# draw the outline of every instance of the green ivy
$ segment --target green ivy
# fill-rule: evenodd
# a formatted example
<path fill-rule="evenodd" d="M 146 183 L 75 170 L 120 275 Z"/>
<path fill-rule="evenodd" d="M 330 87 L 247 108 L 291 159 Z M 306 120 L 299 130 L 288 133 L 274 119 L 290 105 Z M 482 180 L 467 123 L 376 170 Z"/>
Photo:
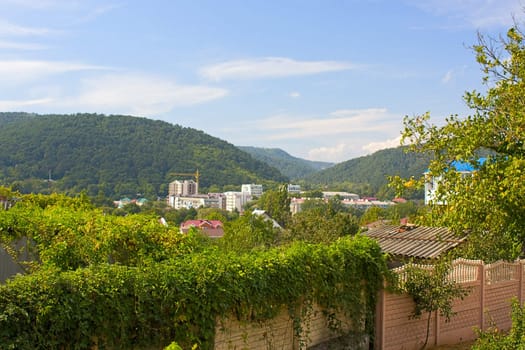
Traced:
<path fill-rule="evenodd" d="M 296 306 L 317 303 L 331 316 L 340 311 L 357 325 L 366 319 L 367 331 L 371 333 L 376 296 L 387 270 L 384 259 L 377 244 L 364 236 L 342 239 L 330 245 L 314 245 L 299 243 L 286 247 L 240 255 L 213 252 L 189 254 L 163 262 L 153 262 L 137 267 L 112 264 L 98 264 L 65 272 L 53 267 L 43 268 L 32 274 L 15 278 L 0 287 L 0 338 L 7 347 L 19 349 L 49 348 L 86 349 L 96 345 L 100 348 L 125 349 L 157 346 L 162 347 L 175 341 L 184 348 L 190 348 L 195 344 L 204 349 L 212 349 L 217 318 L 233 315 L 242 320 L 257 321 L 272 319 L 284 306 L 289 308 L 292 318 L 300 320 L 302 314 Z"/>

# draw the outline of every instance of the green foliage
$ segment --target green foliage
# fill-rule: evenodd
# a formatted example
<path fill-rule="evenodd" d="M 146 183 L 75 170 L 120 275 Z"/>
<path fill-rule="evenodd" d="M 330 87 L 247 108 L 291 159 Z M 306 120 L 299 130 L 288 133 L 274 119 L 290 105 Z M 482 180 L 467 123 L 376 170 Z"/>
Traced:
<path fill-rule="evenodd" d="M 311 161 L 294 157 L 290 155 L 286 152 L 280 149 L 261 148 L 255 147 L 241 146 L 240 149 L 248 153 L 257 159 L 277 169 L 279 169 L 282 174 L 291 179 L 298 179 L 326 168 L 333 166 L 333 163 L 315 161 Z"/>
<path fill-rule="evenodd" d="M 290 219 L 291 215 L 290 210 L 290 204 L 291 200 L 288 194 L 287 190 L 286 185 L 282 185 L 276 190 L 271 190 L 265 191 L 259 199 L 257 203 L 261 209 L 265 210 L 268 215 L 275 220 L 282 226 L 284 227 Z"/>
<path fill-rule="evenodd" d="M 84 195 L 73 198 L 61 195 L 24 195 L 11 210 L 0 210 L 0 241 L 7 244 L 25 237 L 39 258 L 28 275 L 15 277 L 0 287 L 0 337 L 3 347 L 16 349 L 53 348 L 71 349 L 108 348 L 117 349 L 166 347 L 174 341 L 186 350 L 196 346 L 203 349 L 212 349 L 217 319 L 234 316 L 240 320 L 257 322 L 270 319 L 283 309 L 288 310 L 296 326 L 296 336 L 301 336 L 300 320 L 311 312 L 312 303 L 320 304 L 334 330 L 340 330 L 337 315 L 343 314 L 361 330 L 365 319 L 366 332 L 372 334 L 376 297 L 385 277 L 389 275 L 385 259 L 377 243 L 365 236 L 343 237 L 329 244 L 313 244 L 297 242 L 284 246 L 270 247 L 277 237 L 264 220 L 246 215 L 229 223 L 235 228 L 239 245 L 233 251 L 223 250 L 211 240 L 197 231 L 181 235 L 176 227 L 165 227 L 158 222 L 158 217 L 141 214 L 122 216 L 111 215 L 91 206 Z M 244 239 L 251 240 L 249 247 L 242 246 Z M 253 224 L 253 229 L 241 232 L 249 224 Z"/>
<path fill-rule="evenodd" d="M 279 238 L 280 231 L 274 227 L 272 222 L 260 216 L 253 215 L 249 212 L 247 212 L 235 220 L 224 223 L 224 235 L 220 240 L 220 245 L 224 250 L 239 252 L 246 252 L 256 248 L 268 248 L 277 245 Z"/>
<path fill-rule="evenodd" d="M 525 350 L 525 309 L 515 297 L 512 301 L 512 326 L 510 332 L 506 333 L 503 332 L 495 325 L 485 331 L 477 330 L 478 338 L 475 344 L 472 348 L 472 350 Z"/>
<path fill-rule="evenodd" d="M 443 260 L 433 266 L 431 270 L 410 264 L 405 270 L 406 278 L 401 289 L 410 295 L 414 301 L 415 307 L 412 316 L 419 319 L 424 313 L 428 313 L 427 319 L 426 338 L 421 350 L 425 348 L 427 344 L 430 328 L 430 321 L 433 312 L 438 312 L 448 322 L 455 313 L 453 310 L 453 302 L 457 299 L 462 299 L 468 295 L 469 290 L 456 283 L 449 278 L 450 265 Z"/>
<path fill-rule="evenodd" d="M 233 185 L 238 186 L 243 183 L 269 183 L 286 181 L 279 171 L 241 151 L 233 145 L 197 130 L 150 119 L 125 116 L 108 116 L 93 114 L 55 115 L 41 115 L 21 113 L 0 113 L 0 185 L 13 185 L 14 189 L 24 193 L 38 192 L 43 193 L 59 192 L 78 193 L 85 190 L 91 196 L 102 194 L 107 197 L 129 196 L 134 197 L 139 193 L 148 198 L 166 195 L 168 183 L 174 180 L 169 174 L 175 172 L 193 172 L 197 169 L 202 173 L 200 184 L 202 189 L 213 185 L 220 186 Z"/>
<path fill-rule="evenodd" d="M 26 195 L 16 205 L 7 211 L 0 211 L 0 242 L 6 245 L 26 237 L 34 254 L 38 254 L 41 264 L 54 266 L 64 270 L 72 270 L 94 264 L 109 262 L 135 266 L 150 260 L 161 261 L 175 255 L 188 253 L 200 248 L 201 244 L 191 240 L 191 237 L 180 235 L 178 226 L 166 227 L 160 224 L 157 216 L 139 215 L 129 215 L 124 217 L 106 214 L 99 209 L 92 208 L 84 197 L 72 198 L 61 195 Z M 18 249 L 28 249 L 24 245 Z M 16 251 L 15 256 L 21 253 Z"/>
<path fill-rule="evenodd" d="M 336 312 L 342 312 L 358 326 L 365 320 L 366 330 L 371 334 L 377 292 L 382 287 L 384 276 L 388 273 L 385 261 L 377 243 L 365 237 L 359 236 L 340 240 L 330 245 L 316 245 L 297 243 L 290 246 L 240 255 L 211 251 L 178 256 L 163 262 L 153 262 L 137 267 L 112 264 L 96 264 L 70 271 L 61 271 L 51 267 L 42 269 L 30 275 L 18 277 L 0 286 L 0 337 L 5 348 L 27 349 L 42 348 L 86 349 L 94 347 L 117 349 L 163 347 L 175 341 L 182 347 L 189 349 L 195 344 L 204 349 L 212 349 L 216 318 L 235 315 L 242 320 L 258 321 L 272 318 L 283 308 L 287 308 L 297 324 L 303 314 L 298 307 L 318 303 L 326 313 L 335 317 Z M 336 317 L 331 325 L 337 327 Z"/>
<path fill-rule="evenodd" d="M 525 189 L 522 185 L 525 179 L 525 103 L 522 97 L 525 90 L 525 48 L 522 31 L 515 25 L 508 32 L 506 37 L 497 41 L 487 40 L 480 34 L 478 45 L 473 47 L 484 74 L 483 80 L 487 85 L 487 91 L 483 94 L 477 91 L 467 92 L 464 97 L 473 114 L 462 118 L 451 115 L 443 126 L 431 125 L 429 114 L 405 119 L 404 140 L 412 145 L 409 149 L 432 154 L 433 158 L 429 166 L 430 176 L 441 178 L 437 199 L 447 205 L 436 205 L 426 222 L 449 227 L 459 234 L 469 233 L 468 245 L 465 251 L 467 257 L 493 261 L 499 259 L 515 259 L 522 249 L 522 243 L 525 239 L 525 207 L 523 201 Z M 451 166 L 454 161 L 468 163 L 476 170 L 471 176 L 462 176 Z M 480 156 L 487 156 L 484 163 L 477 162 Z"/>
<path fill-rule="evenodd" d="M 371 155 L 352 159 L 306 177 L 305 181 L 311 185 L 326 186 L 334 189 L 356 193 L 362 196 L 375 196 L 381 192 L 386 196 L 389 194 L 383 187 L 388 184 L 387 175 L 392 176 L 398 175 L 404 177 L 417 176 L 421 176 L 427 168 L 430 158 L 428 154 L 406 153 L 403 147 L 381 150 Z M 412 194 L 413 198 L 422 198 L 423 193 L 420 191 Z"/>
<path fill-rule="evenodd" d="M 338 199 L 331 199 L 327 204 L 323 201 L 315 200 L 305 202 L 306 206 L 303 206 L 303 210 L 293 216 L 288 229 L 290 237 L 287 239 L 296 240 L 302 240 L 314 243 L 318 243 L 323 242 L 327 243 L 332 242 L 341 237 L 355 235 L 359 230 L 359 226 L 357 218 L 344 210 Z"/>

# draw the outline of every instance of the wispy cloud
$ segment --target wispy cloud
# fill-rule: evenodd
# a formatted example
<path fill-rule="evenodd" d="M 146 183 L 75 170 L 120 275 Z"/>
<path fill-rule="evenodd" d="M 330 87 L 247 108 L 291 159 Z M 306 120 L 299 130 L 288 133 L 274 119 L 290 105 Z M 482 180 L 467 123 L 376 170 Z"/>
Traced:
<path fill-rule="evenodd" d="M 224 97 L 229 93 L 225 89 L 196 85 L 180 85 L 162 78 L 139 74 L 114 74 L 90 78 L 83 81 L 78 95 L 66 97 L 63 106 L 77 109 L 107 113 L 120 113 L 140 115 L 154 115 L 167 112 L 176 107 L 195 105 Z"/>
<path fill-rule="evenodd" d="M 39 1 L 31 0 L 2 0 L 5 2 L 15 6 L 23 7 L 31 9 L 37 9 L 54 8 L 58 6 L 63 6 L 69 3 L 73 3 L 73 2 L 61 0 L 37 0 Z"/>
<path fill-rule="evenodd" d="M 513 17 L 518 18 L 523 17 L 523 1 L 519 0 L 419 0 L 408 0 L 408 2 L 427 12 L 446 17 L 451 20 L 457 22 L 459 26 L 467 25 L 475 28 L 506 27 L 513 24 Z"/>
<path fill-rule="evenodd" d="M 308 152 L 308 159 L 314 159 L 312 160 L 321 159 L 328 161 L 338 162 L 342 159 L 344 159 L 348 152 L 350 147 L 347 143 L 340 143 L 336 145 L 331 147 L 330 146 L 326 146 L 310 149 Z"/>
<path fill-rule="evenodd" d="M 453 79 L 453 70 L 450 70 L 445 73 L 446 74 L 442 77 L 441 81 L 443 84 L 447 84 L 449 82 Z"/>
<path fill-rule="evenodd" d="M 327 61 L 299 61 L 288 58 L 278 57 L 268 57 L 255 59 L 229 61 L 205 67 L 200 70 L 201 75 L 207 79 L 216 81 L 232 79 L 255 79 L 274 78 L 314 74 L 339 71 L 352 69 L 356 69 L 358 66 L 347 62 Z"/>
<path fill-rule="evenodd" d="M 5 49 L 26 50 L 41 50 L 49 48 L 45 45 L 33 43 L 28 43 L 9 41 L 0 40 L 0 49 Z"/>
<path fill-rule="evenodd" d="M 0 60 L 0 75 L 3 82 L 16 83 L 23 83 L 28 81 L 35 80 L 51 75 L 75 71 L 96 70 L 107 70 L 108 68 L 100 66 L 71 62 L 48 61 L 28 60 Z"/>
<path fill-rule="evenodd" d="M 394 124 L 398 124 L 398 118 L 388 113 L 387 109 L 381 108 L 370 108 L 372 109 L 352 110 L 348 109 L 340 110 L 330 113 L 328 117 L 305 118 L 283 115 L 276 115 L 257 122 L 259 129 L 272 131 L 272 135 L 267 136 L 271 139 L 282 139 L 316 137 L 324 137 L 334 135 L 350 134 L 368 132 L 375 132 L 390 128 Z"/>
<path fill-rule="evenodd" d="M 61 33 L 60 32 L 52 29 L 39 27 L 31 27 L 18 25 L 5 20 L 0 20 L 0 36 L 6 37 L 6 36 L 10 37 L 15 36 L 19 37 L 38 36 L 44 36 Z"/>
<path fill-rule="evenodd" d="M 289 97 L 294 98 L 300 98 L 301 96 L 301 94 L 299 92 L 295 91 L 294 92 L 290 92 L 289 95 Z"/>
<path fill-rule="evenodd" d="M 398 136 L 398 137 L 390 139 L 383 141 L 375 142 L 371 142 L 363 146 L 362 149 L 368 153 L 368 154 L 373 153 L 379 150 L 384 149 L 397 147 L 401 145 L 401 135 Z"/>
<path fill-rule="evenodd" d="M 0 111 L 9 111 L 18 110 L 30 107 L 41 105 L 45 105 L 49 104 L 53 102 L 53 98 L 43 98 L 39 99 L 19 100 L 0 100 Z"/>

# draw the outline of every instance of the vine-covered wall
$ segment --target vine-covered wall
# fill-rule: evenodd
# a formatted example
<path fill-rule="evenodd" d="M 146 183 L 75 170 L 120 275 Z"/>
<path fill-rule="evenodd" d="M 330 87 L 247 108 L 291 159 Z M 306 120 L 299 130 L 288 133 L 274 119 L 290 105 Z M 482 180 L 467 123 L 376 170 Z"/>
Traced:
<path fill-rule="evenodd" d="M 288 309 L 296 327 L 295 334 L 301 334 L 300 322 L 305 306 L 315 302 L 331 316 L 341 311 L 358 325 L 365 319 L 369 333 L 375 309 L 375 299 L 386 272 L 385 262 L 377 244 L 363 236 L 340 240 L 330 245 L 312 245 L 297 243 L 287 247 L 241 255 L 214 253 L 191 254 L 168 261 L 133 267 L 114 264 L 100 264 L 69 271 L 48 267 L 26 276 L 17 277 L 0 287 L 0 338 L 5 346 L 20 349 L 48 348 L 85 349 L 97 345 L 101 348 L 128 349 L 134 347 L 166 346 L 174 340 L 188 349 L 195 344 L 204 349 L 212 348 L 217 318 L 233 314 L 239 319 L 252 321 L 272 319 L 283 306 Z M 333 318 L 332 326 L 337 328 L 337 319 Z"/>

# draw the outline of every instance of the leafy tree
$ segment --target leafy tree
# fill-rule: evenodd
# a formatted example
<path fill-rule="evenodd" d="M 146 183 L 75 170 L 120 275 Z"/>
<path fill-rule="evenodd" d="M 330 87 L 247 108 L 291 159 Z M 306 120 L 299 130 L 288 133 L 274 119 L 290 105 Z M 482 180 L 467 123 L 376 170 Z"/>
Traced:
<path fill-rule="evenodd" d="M 234 221 L 226 222 L 224 226 L 225 235 L 221 238 L 221 246 L 226 249 L 237 252 L 244 252 L 249 251 L 255 248 L 267 248 L 276 245 L 278 241 L 279 233 L 278 229 L 274 228 L 272 222 L 263 218 L 263 217 L 254 215 L 249 212 L 247 212 Z"/>
<path fill-rule="evenodd" d="M 302 240 L 314 243 L 326 243 L 335 241 L 339 237 L 354 235 L 359 231 L 359 226 L 357 218 L 351 214 L 347 213 L 342 207 L 339 207 L 340 203 L 337 199 L 332 199 L 327 203 L 315 200 L 309 201 L 312 205 L 305 208 L 300 212 L 293 216 L 288 229 L 289 239 L 294 240 Z"/>
<path fill-rule="evenodd" d="M 258 201 L 259 206 L 266 211 L 268 215 L 278 222 L 283 228 L 289 220 L 291 216 L 290 209 L 290 203 L 291 201 L 288 195 L 287 189 L 286 185 L 282 185 L 276 190 L 271 190 L 265 191 Z"/>
<path fill-rule="evenodd" d="M 364 225 L 372 223 L 386 218 L 386 210 L 382 208 L 376 206 L 372 206 L 367 209 L 361 217 L 361 224 Z"/>
<path fill-rule="evenodd" d="M 525 236 L 525 207 L 523 203 L 525 196 L 525 141 L 525 55 L 524 35 L 516 24 L 508 30 L 506 37 L 497 40 L 479 35 L 478 44 L 473 46 L 477 61 L 481 66 L 487 90 L 483 93 L 476 91 L 466 92 L 464 98 L 473 113 L 463 118 L 454 115 L 447 118 L 444 126 L 431 125 L 429 113 L 414 117 L 405 117 L 403 136 L 404 143 L 410 143 L 410 150 L 421 152 L 430 152 L 433 158 L 429 166 L 429 176 L 442 178 L 438 192 L 438 199 L 446 205 L 433 205 L 431 213 L 424 222 L 434 225 L 446 225 L 459 234 L 469 233 L 468 245 L 465 251 L 467 256 L 491 261 L 502 258 L 512 260 L 520 254 Z M 471 176 L 461 176 L 453 167 L 453 161 L 468 163 L 475 169 Z M 486 162 L 478 161 L 482 155 L 486 156 Z M 410 188 L 414 181 L 409 181 L 404 183 Z M 419 184 L 425 181 L 421 178 Z"/>
<path fill-rule="evenodd" d="M 427 346 L 430 329 L 430 322 L 433 313 L 438 312 L 448 322 L 455 313 L 453 310 L 453 302 L 457 299 L 462 299 L 468 295 L 469 290 L 456 283 L 447 277 L 451 266 L 443 260 L 434 265 L 433 270 L 429 270 L 413 265 L 408 265 L 406 272 L 407 279 L 404 283 L 403 288 L 414 300 L 415 305 L 412 317 L 416 318 L 420 318 L 424 313 L 428 313 L 427 317 L 426 334 L 425 340 L 421 348 L 421 350 Z"/>

